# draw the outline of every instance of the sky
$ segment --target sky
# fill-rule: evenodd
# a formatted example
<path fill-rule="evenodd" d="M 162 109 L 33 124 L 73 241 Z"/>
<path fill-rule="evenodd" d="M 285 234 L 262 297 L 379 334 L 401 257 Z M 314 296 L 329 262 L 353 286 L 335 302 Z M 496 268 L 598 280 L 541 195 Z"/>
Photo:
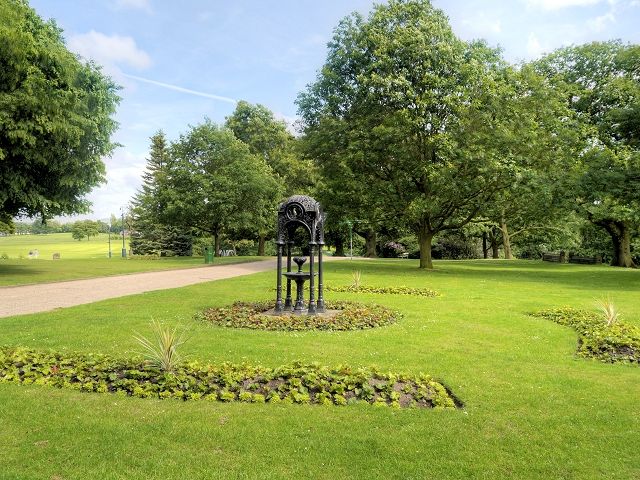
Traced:
<path fill-rule="evenodd" d="M 151 136 L 161 128 L 171 142 L 207 117 L 220 124 L 232 113 L 238 99 L 265 105 L 278 117 L 292 125 L 296 118 L 295 98 L 314 78 L 326 59 L 326 45 L 339 21 L 354 11 L 367 14 L 377 2 L 369 0 L 236 0 L 232 2 L 221 0 L 31 0 L 30 4 L 42 18 L 55 20 L 62 29 L 69 49 L 98 63 L 122 88 L 119 93 L 122 99 L 115 117 L 120 126 L 113 139 L 121 145 L 110 158 L 105 158 L 107 183 L 95 188 L 87 198 L 94 204 L 91 215 L 61 219 L 68 222 L 77 218 L 107 219 L 129 203 L 141 183 Z M 483 38 L 491 45 L 501 47 L 505 58 L 513 63 L 531 60 L 562 46 L 614 39 L 640 44 L 640 0 L 432 0 L 449 18 L 455 33 L 464 40 Z"/>

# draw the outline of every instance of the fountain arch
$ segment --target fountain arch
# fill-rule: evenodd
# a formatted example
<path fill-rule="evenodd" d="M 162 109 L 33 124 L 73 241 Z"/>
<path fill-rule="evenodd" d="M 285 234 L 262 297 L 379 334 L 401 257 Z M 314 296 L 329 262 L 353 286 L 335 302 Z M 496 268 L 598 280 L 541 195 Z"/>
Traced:
<path fill-rule="evenodd" d="M 290 310 L 300 314 L 305 313 L 312 315 L 325 312 L 325 306 L 323 292 L 323 268 L 322 249 L 324 245 L 324 224 L 325 218 L 320 204 L 310 196 L 300 195 L 293 195 L 280 204 L 278 210 L 276 243 L 277 253 L 277 289 L 275 312 Z M 298 272 L 292 272 L 292 253 L 293 239 L 296 229 L 303 227 L 309 239 L 309 272 L 302 272 L 302 266 L 306 259 L 297 258 Z M 306 310 L 300 308 L 305 280 L 309 281 L 309 302 Z M 297 284 L 296 306 L 294 305 L 291 293 L 292 280 Z M 282 276 L 286 277 L 286 295 L 284 303 L 282 297 Z M 286 270 L 283 275 L 283 268 L 282 262 L 286 254 Z M 315 263 L 316 249 L 318 258 L 317 273 L 315 269 Z M 315 279 L 316 274 L 318 278 L 317 287 L 317 298 Z"/>

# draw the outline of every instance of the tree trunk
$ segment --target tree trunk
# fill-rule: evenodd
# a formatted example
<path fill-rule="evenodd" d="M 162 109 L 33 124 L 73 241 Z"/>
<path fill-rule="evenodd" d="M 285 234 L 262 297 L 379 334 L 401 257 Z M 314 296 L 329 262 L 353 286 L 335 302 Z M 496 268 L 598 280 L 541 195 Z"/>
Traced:
<path fill-rule="evenodd" d="M 344 239 L 340 238 L 338 238 L 335 242 L 335 251 L 334 256 L 339 257 L 343 257 L 345 256 L 344 247 Z"/>
<path fill-rule="evenodd" d="M 377 235 L 375 231 L 372 230 L 365 232 L 365 258 L 377 258 L 376 246 L 377 240 Z"/>
<path fill-rule="evenodd" d="M 487 233 L 485 232 L 483 232 L 482 240 L 483 258 L 486 259 L 488 258 L 488 252 L 487 237 Z"/>
<path fill-rule="evenodd" d="M 258 250 L 257 255 L 260 256 L 265 256 L 265 236 L 264 234 L 259 236 L 258 243 Z"/>
<path fill-rule="evenodd" d="M 504 255 L 505 259 L 511 260 L 513 257 L 511 249 L 510 236 L 509 237 L 508 227 L 504 218 L 502 215 L 500 228 L 501 228 L 503 243 Z"/>
<path fill-rule="evenodd" d="M 613 258 L 611 264 L 613 266 L 632 268 L 636 267 L 630 252 L 631 240 L 630 229 L 623 221 L 603 220 L 603 221 L 594 222 L 605 229 L 611 237 L 614 251 Z"/>
<path fill-rule="evenodd" d="M 213 235 L 214 247 L 214 256 L 217 257 L 220 255 L 220 238 L 219 234 L 215 234 Z"/>
<path fill-rule="evenodd" d="M 420 250 L 420 263 L 419 268 L 433 269 L 433 265 L 431 252 L 432 244 L 432 240 L 434 236 L 434 232 L 429 231 L 424 227 L 420 229 L 418 237 Z"/>

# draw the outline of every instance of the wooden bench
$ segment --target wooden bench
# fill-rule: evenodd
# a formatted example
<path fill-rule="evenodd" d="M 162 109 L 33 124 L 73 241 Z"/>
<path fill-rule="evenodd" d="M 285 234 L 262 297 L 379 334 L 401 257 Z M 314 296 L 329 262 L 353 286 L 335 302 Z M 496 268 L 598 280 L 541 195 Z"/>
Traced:
<path fill-rule="evenodd" d="M 603 259 L 599 256 L 580 256 L 569 254 L 568 262 L 576 264 L 601 264 Z"/>
<path fill-rule="evenodd" d="M 564 251 L 563 251 L 559 253 L 543 253 L 542 258 L 543 261 L 561 263 L 565 263 L 566 261 L 566 255 Z"/>
<path fill-rule="evenodd" d="M 398 258 L 408 259 L 409 257 L 409 253 L 407 252 L 405 252 L 400 254 L 399 253 Z"/>

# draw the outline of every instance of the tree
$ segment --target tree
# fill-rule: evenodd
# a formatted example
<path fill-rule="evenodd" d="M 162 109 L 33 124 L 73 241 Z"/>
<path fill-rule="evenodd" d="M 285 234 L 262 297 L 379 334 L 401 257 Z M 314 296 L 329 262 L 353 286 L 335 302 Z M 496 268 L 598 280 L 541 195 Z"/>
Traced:
<path fill-rule="evenodd" d="M 610 236 L 613 248 L 612 265 L 624 267 L 634 267 L 631 248 L 633 234 L 640 224 L 640 96 L 640 46 L 623 44 L 617 41 L 612 41 L 562 48 L 535 63 L 536 68 L 562 88 L 567 89 L 566 102 L 590 128 L 588 142 L 590 148 L 584 148 L 579 157 L 582 168 L 575 178 L 573 194 L 578 210 L 593 223 L 605 229 Z"/>
<path fill-rule="evenodd" d="M 165 133 L 159 130 L 151 138 L 151 146 L 141 187 L 131 202 L 131 212 L 132 222 L 130 246 L 133 253 L 141 255 L 178 256 L 190 256 L 192 252 L 192 235 L 183 228 L 163 223 L 161 219 L 164 210 L 163 197 L 163 189 L 167 188 L 167 172 L 170 161 L 170 155 Z"/>
<path fill-rule="evenodd" d="M 420 241 L 420 268 L 432 268 L 431 241 L 438 232 L 458 229 L 472 221 L 494 196 L 512 182 L 515 165 L 533 161 L 532 149 L 522 137 L 533 138 L 532 124 L 547 134 L 545 127 L 536 122 L 533 102 L 525 102 L 527 84 L 518 72 L 504 64 L 497 51 L 480 42 L 465 43 L 455 37 L 444 14 L 427 0 L 390 0 L 388 5 L 377 5 L 366 21 L 358 13 L 344 19 L 335 31 L 326 62 L 315 83 L 297 98 L 306 135 L 324 139 L 335 138 L 332 142 L 314 141 L 319 162 L 341 163 L 362 186 L 370 199 L 412 227 Z"/>
<path fill-rule="evenodd" d="M 22 0 L 3 0 L 0 4 L 0 130 L 0 222 L 14 216 L 41 216 L 45 219 L 55 215 L 85 213 L 89 205 L 84 196 L 96 185 L 104 181 L 105 166 L 100 158 L 111 153 L 116 145 L 109 140 L 117 125 L 111 117 L 119 100 L 116 94 L 117 86 L 93 63 L 84 63 L 66 49 L 61 31 L 52 21 L 45 22 Z"/>
<path fill-rule="evenodd" d="M 282 195 L 281 186 L 264 159 L 250 153 L 248 146 L 236 138 L 231 130 L 219 127 L 208 120 L 194 127 L 171 146 L 166 186 L 161 193 L 161 201 L 164 207 L 160 219 L 164 223 L 190 228 L 212 235 L 216 254 L 220 251 L 220 234 L 233 230 L 249 230 L 260 232 L 273 228 L 273 214 Z"/>
<path fill-rule="evenodd" d="M 296 140 L 288 130 L 284 121 L 277 120 L 272 112 L 261 104 L 253 105 L 245 101 L 240 101 L 231 115 L 226 119 L 225 126 L 231 130 L 237 138 L 246 144 L 252 154 L 260 156 L 272 170 L 281 184 L 284 195 L 303 194 L 310 193 L 317 180 L 317 175 L 312 163 L 302 159 L 297 150 Z M 264 230 L 258 232 L 258 255 L 264 255 L 264 249 L 266 236 L 273 231 L 273 225 L 269 224 Z"/>
<path fill-rule="evenodd" d="M 91 236 L 97 236 L 100 232 L 100 226 L 99 222 L 94 221 L 90 220 L 81 220 L 83 221 L 78 221 L 73 224 L 71 232 L 73 238 L 79 241 L 86 237 L 88 242 Z"/>

